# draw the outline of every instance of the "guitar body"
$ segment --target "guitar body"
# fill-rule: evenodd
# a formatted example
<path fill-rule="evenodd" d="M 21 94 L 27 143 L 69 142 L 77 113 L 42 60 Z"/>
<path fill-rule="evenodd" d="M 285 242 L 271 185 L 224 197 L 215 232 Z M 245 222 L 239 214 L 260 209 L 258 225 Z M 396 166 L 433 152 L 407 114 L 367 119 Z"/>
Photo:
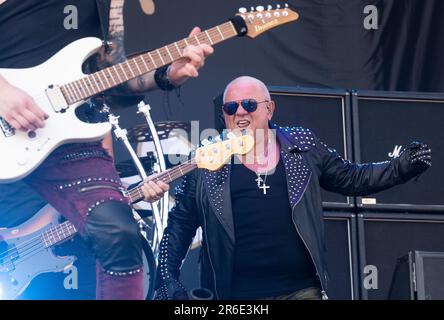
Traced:
<path fill-rule="evenodd" d="M 40 165 L 49 154 L 60 145 L 72 142 L 87 142 L 101 140 L 110 130 L 112 126 L 108 123 L 89 124 L 79 120 L 75 113 L 76 108 L 85 102 L 81 101 L 69 106 L 64 112 L 56 111 L 44 91 L 51 85 L 57 85 L 67 83 L 84 77 L 81 67 L 84 60 L 100 47 L 101 39 L 90 37 L 78 40 L 65 47 L 45 62 L 35 67 L 23 69 L 0 69 L 0 73 L 7 81 L 31 95 L 39 106 L 49 115 L 49 119 L 45 121 L 45 127 L 36 130 L 34 134 L 16 130 L 12 136 L 7 136 L 2 128 L 0 132 L 0 155 L 2 155 L 0 170 L 0 183 L 10 182 L 22 179 Z"/>
<path fill-rule="evenodd" d="M 56 272 L 61 271 L 70 266 L 76 259 L 72 256 L 60 257 L 53 254 L 51 247 L 45 248 L 43 241 L 41 239 L 42 234 L 55 226 L 59 224 L 60 215 L 52 206 L 46 205 L 39 212 L 26 222 L 14 228 L 0 230 L 0 299 L 14 299 L 24 291 L 32 279 L 39 274 L 47 272 Z"/>

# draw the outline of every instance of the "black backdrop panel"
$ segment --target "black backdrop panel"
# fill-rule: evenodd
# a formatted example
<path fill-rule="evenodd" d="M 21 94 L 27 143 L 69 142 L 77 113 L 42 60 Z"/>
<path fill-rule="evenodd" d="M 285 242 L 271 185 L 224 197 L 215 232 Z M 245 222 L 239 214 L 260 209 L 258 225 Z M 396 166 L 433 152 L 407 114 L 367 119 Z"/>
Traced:
<path fill-rule="evenodd" d="M 444 215 L 434 215 L 370 213 L 358 214 L 359 253 L 360 257 L 359 261 L 361 276 L 364 277 L 368 275 L 363 273 L 365 265 L 371 265 L 377 267 L 377 289 L 371 289 L 367 290 L 363 285 L 363 279 L 361 279 L 361 298 L 376 299 L 387 299 L 391 283 L 398 259 L 402 257 L 412 250 L 425 251 L 444 251 L 444 242 L 442 236 L 444 233 Z"/>
<path fill-rule="evenodd" d="M 444 167 L 440 164 L 444 163 L 444 95 L 420 94 L 392 92 L 359 92 L 353 95 L 353 108 L 356 160 L 362 162 L 375 162 L 389 159 L 389 153 L 393 152 L 396 146 L 404 148 L 412 141 L 416 140 L 425 142 L 431 146 L 433 157 L 433 166 L 416 181 L 411 181 L 403 185 L 366 197 L 375 199 L 377 205 L 362 205 L 365 207 L 389 209 L 401 208 L 430 210 L 444 210 L 444 183 Z M 362 199 L 358 199 L 358 205 L 362 204 Z"/>
<path fill-rule="evenodd" d="M 325 143 L 332 148 L 336 149 L 345 159 L 351 160 L 351 132 L 350 119 L 349 96 L 348 91 L 336 90 L 315 90 L 296 88 L 289 88 L 269 87 L 272 98 L 276 103 L 276 110 L 273 118 L 273 122 L 282 126 L 301 126 L 311 129 Z M 353 207 L 353 199 L 334 193 L 328 191 L 322 190 L 322 198 L 325 208 L 342 207 Z"/>

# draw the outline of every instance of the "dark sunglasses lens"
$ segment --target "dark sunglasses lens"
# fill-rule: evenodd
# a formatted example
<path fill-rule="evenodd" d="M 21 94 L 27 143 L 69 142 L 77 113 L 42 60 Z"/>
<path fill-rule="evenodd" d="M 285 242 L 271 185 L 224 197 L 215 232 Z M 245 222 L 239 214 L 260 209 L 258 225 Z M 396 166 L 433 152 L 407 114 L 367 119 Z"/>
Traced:
<path fill-rule="evenodd" d="M 238 103 L 234 101 L 232 102 L 228 102 L 224 104 L 223 105 L 223 109 L 225 113 L 229 115 L 232 115 L 237 112 L 236 111 L 238 107 Z"/>
<path fill-rule="evenodd" d="M 242 107 L 248 112 L 254 112 L 257 108 L 257 104 L 256 100 L 250 99 L 246 100 L 243 100 L 241 103 Z"/>

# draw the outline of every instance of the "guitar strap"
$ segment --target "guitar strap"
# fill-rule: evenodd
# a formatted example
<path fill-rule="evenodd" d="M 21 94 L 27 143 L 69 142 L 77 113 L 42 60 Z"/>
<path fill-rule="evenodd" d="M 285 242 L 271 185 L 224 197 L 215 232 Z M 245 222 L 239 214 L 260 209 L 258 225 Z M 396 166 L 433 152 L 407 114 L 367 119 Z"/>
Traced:
<path fill-rule="evenodd" d="M 99 15 L 101 29 L 102 31 L 102 39 L 105 46 L 108 40 L 109 22 L 109 16 L 111 0 L 95 0 L 96 2 L 97 7 Z"/>

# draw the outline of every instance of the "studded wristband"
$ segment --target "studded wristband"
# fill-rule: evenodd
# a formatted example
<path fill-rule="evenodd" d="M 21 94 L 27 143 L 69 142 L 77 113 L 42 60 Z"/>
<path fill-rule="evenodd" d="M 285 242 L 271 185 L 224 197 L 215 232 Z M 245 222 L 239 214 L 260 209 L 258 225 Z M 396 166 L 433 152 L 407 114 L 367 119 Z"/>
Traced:
<path fill-rule="evenodd" d="M 157 69 L 154 74 L 154 78 L 157 85 L 161 90 L 166 91 L 171 91 L 177 88 L 176 86 L 171 83 L 168 77 L 168 71 L 169 65 Z"/>

